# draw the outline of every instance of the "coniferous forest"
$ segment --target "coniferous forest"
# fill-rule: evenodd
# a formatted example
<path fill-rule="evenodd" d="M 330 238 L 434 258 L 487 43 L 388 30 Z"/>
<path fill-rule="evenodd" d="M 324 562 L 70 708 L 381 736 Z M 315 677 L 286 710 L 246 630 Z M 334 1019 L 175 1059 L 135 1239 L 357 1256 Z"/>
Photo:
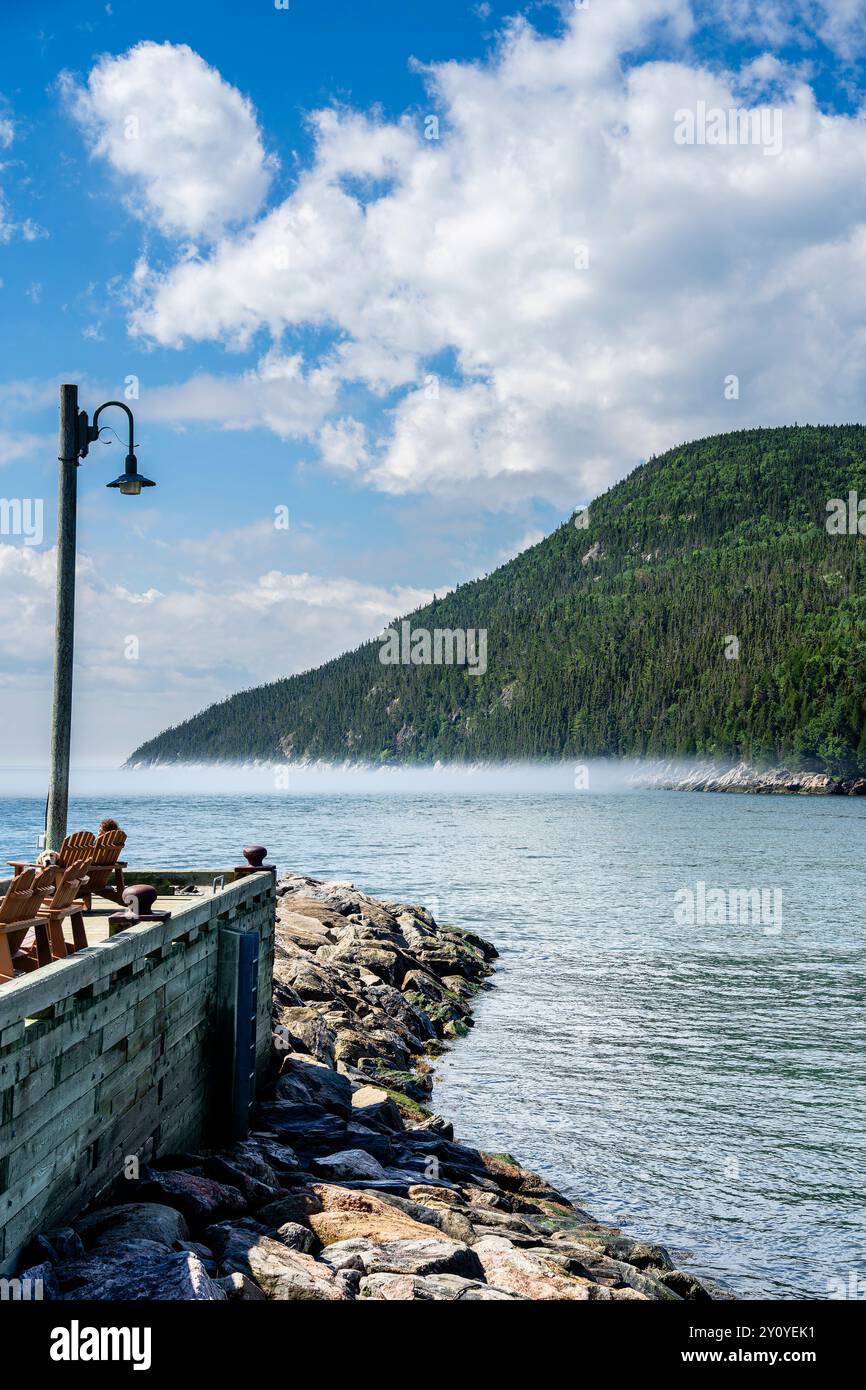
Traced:
<path fill-rule="evenodd" d="M 486 577 L 467 583 L 409 616 L 413 629 L 487 629 L 487 672 L 480 676 L 454 665 L 383 665 L 377 639 L 308 672 L 236 694 L 143 744 L 131 756 L 132 763 L 322 759 L 382 762 L 493 761 L 611 756 L 701 756 L 852 774 L 866 771 L 866 535 L 827 533 L 828 501 L 866 495 L 866 426 L 754 429 L 700 440 L 653 458 L 594 502 L 583 526 L 573 516 L 549 537 Z"/>

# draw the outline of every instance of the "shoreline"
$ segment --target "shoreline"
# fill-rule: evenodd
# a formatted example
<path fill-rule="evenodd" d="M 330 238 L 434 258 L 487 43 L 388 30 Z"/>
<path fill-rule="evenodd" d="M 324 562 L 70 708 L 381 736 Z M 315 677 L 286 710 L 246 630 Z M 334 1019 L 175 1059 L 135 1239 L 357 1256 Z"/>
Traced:
<path fill-rule="evenodd" d="M 60 1231 L 48 1231 L 31 1242 L 18 1277 L 39 1282 L 46 1300 L 117 1299 L 393 1301 L 708 1301 L 731 1296 L 679 1268 L 662 1244 L 630 1237 L 594 1218 L 508 1154 L 482 1151 L 456 1141 L 452 1123 L 427 1109 L 435 1057 L 472 1027 L 473 996 L 489 985 L 496 948 L 471 932 L 439 924 L 420 906 L 376 900 L 345 882 L 328 883 L 289 873 L 277 882 L 273 1075 L 257 1105 L 251 1137 L 224 1148 L 161 1157 L 117 1182 L 95 1207 Z"/>
<path fill-rule="evenodd" d="M 746 763 L 740 763 L 732 767 L 712 764 L 684 767 L 670 763 L 633 774 L 630 783 L 636 790 L 660 790 L 765 795 L 866 796 L 866 778 L 833 778 L 827 773 L 795 772 L 785 768 L 761 769 Z"/>

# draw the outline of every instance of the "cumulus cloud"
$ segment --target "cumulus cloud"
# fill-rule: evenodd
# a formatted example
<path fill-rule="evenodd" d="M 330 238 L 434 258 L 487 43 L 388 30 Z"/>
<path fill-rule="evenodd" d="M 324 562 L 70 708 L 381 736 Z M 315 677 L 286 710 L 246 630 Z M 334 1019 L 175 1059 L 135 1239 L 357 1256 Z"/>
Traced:
<path fill-rule="evenodd" d="M 50 459 L 56 452 L 56 439 L 50 436 L 27 433 L 14 434 L 0 429 L 0 466 L 33 456 L 41 450 Z"/>
<path fill-rule="evenodd" d="M 347 578 L 268 570 L 244 581 L 233 574 L 221 578 L 212 572 L 183 586 L 135 591 L 115 581 L 110 567 L 85 556 L 79 562 L 76 628 L 76 679 L 83 717 L 89 711 L 94 746 L 78 747 L 79 756 L 108 753 L 121 760 L 135 743 L 238 688 L 272 680 L 318 664 L 379 634 L 396 616 L 430 600 L 431 592 L 407 586 L 381 586 Z M 43 707 L 48 700 L 56 552 L 0 542 L 0 580 L 7 614 L 0 635 L 0 718 L 14 706 L 23 731 L 19 742 L 26 746 L 31 723 L 33 754 L 44 747 Z M 124 655 L 128 637 L 138 638 L 138 660 L 128 660 Z M 117 718 L 118 700 L 135 718 Z M 106 701 L 111 699 L 114 717 L 104 721 Z M 109 748 L 104 742 L 107 730 L 116 741 Z"/>
<path fill-rule="evenodd" d="M 544 38 L 524 20 L 511 22 L 486 61 L 435 63 L 421 73 L 440 126 L 435 140 L 425 120 L 334 108 L 313 115 L 314 154 L 284 202 L 217 241 L 208 255 L 139 269 L 132 329 L 143 338 L 167 347 L 211 340 L 244 350 L 264 329 L 280 362 L 282 337 L 312 329 L 307 361 L 290 359 L 288 427 L 277 407 L 265 416 L 278 434 L 293 432 L 292 384 L 311 382 L 316 402 L 304 418 L 319 435 L 322 462 L 386 493 L 432 492 L 502 505 L 535 495 L 562 506 L 596 493 L 648 455 L 692 437 L 751 424 L 856 418 L 866 375 L 866 341 L 856 328 L 850 286 L 862 278 L 866 232 L 866 139 L 861 115 L 827 114 L 797 67 L 766 55 L 736 71 L 709 70 L 688 46 L 698 16 L 686 0 L 611 0 L 566 11 L 562 33 Z M 677 143 L 678 113 L 706 108 L 760 110 L 765 103 L 779 142 Z M 236 425 L 258 423 L 253 401 L 268 393 L 262 364 L 225 393 L 225 420 Z M 842 10 L 822 7 L 816 23 L 857 12 L 843 1 Z M 660 33 L 674 57 L 658 59 Z M 763 23 L 783 22 L 770 5 Z"/>
<path fill-rule="evenodd" d="M 263 425 L 283 439 L 312 437 L 334 405 L 338 386 L 332 373 L 324 369 L 305 371 L 302 357 L 298 354 L 285 356 L 273 351 L 261 359 L 256 367 L 238 376 L 201 373 L 178 385 L 154 388 L 148 394 L 148 420 L 190 424 L 197 422 L 214 424 L 226 429 L 246 429 Z"/>
<path fill-rule="evenodd" d="M 67 75 L 63 82 L 71 110 L 84 131 L 94 155 L 104 158 L 131 189 L 130 204 L 135 212 L 169 235 L 212 237 L 227 225 L 245 220 L 257 214 L 267 193 L 275 162 L 266 155 L 252 104 L 188 46 L 142 42 L 120 57 L 105 56 L 94 66 L 84 87 Z"/>

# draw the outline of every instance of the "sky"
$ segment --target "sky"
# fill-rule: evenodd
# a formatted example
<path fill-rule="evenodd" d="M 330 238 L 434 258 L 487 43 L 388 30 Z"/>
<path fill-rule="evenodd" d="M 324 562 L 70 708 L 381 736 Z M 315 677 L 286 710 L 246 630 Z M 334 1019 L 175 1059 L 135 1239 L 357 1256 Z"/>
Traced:
<path fill-rule="evenodd" d="M 866 9 L 858 0 L 593 0 L 529 5 L 391 0 L 226 4 L 3 2 L 0 20 L 0 516 L 0 767 L 46 764 L 52 654 L 58 384 L 77 382 L 84 409 L 118 397 L 134 409 L 140 469 L 158 485 L 135 499 L 106 490 L 126 451 L 109 429 L 80 466 L 74 758 L 80 766 L 116 765 L 142 740 L 233 691 L 309 668 L 380 633 L 394 617 L 506 561 L 651 456 L 690 438 L 756 425 L 861 421 L 866 354 L 866 127 L 863 110 Z M 125 440 L 121 411 L 101 417 Z"/>

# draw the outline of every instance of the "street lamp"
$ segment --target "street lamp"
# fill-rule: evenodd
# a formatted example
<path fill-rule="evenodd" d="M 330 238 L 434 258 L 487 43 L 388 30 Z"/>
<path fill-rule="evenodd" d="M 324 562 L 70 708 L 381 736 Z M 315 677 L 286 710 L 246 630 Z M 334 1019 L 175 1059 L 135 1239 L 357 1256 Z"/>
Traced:
<path fill-rule="evenodd" d="M 129 440 L 124 473 L 107 485 L 126 495 L 140 495 L 142 488 L 156 486 L 153 482 L 139 474 L 135 451 L 133 414 L 125 402 L 107 401 L 96 410 L 91 424 L 86 411 L 78 409 L 78 386 L 67 384 L 60 387 L 59 467 L 55 655 L 48 800 L 46 815 L 46 848 L 58 851 L 66 833 L 68 802 L 72 701 L 77 507 L 77 471 L 80 459 L 87 457 L 90 444 L 98 440 L 100 433 L 99 419 L 102 412 L 112 405 L 124 410 L 128 418 Z"/>

